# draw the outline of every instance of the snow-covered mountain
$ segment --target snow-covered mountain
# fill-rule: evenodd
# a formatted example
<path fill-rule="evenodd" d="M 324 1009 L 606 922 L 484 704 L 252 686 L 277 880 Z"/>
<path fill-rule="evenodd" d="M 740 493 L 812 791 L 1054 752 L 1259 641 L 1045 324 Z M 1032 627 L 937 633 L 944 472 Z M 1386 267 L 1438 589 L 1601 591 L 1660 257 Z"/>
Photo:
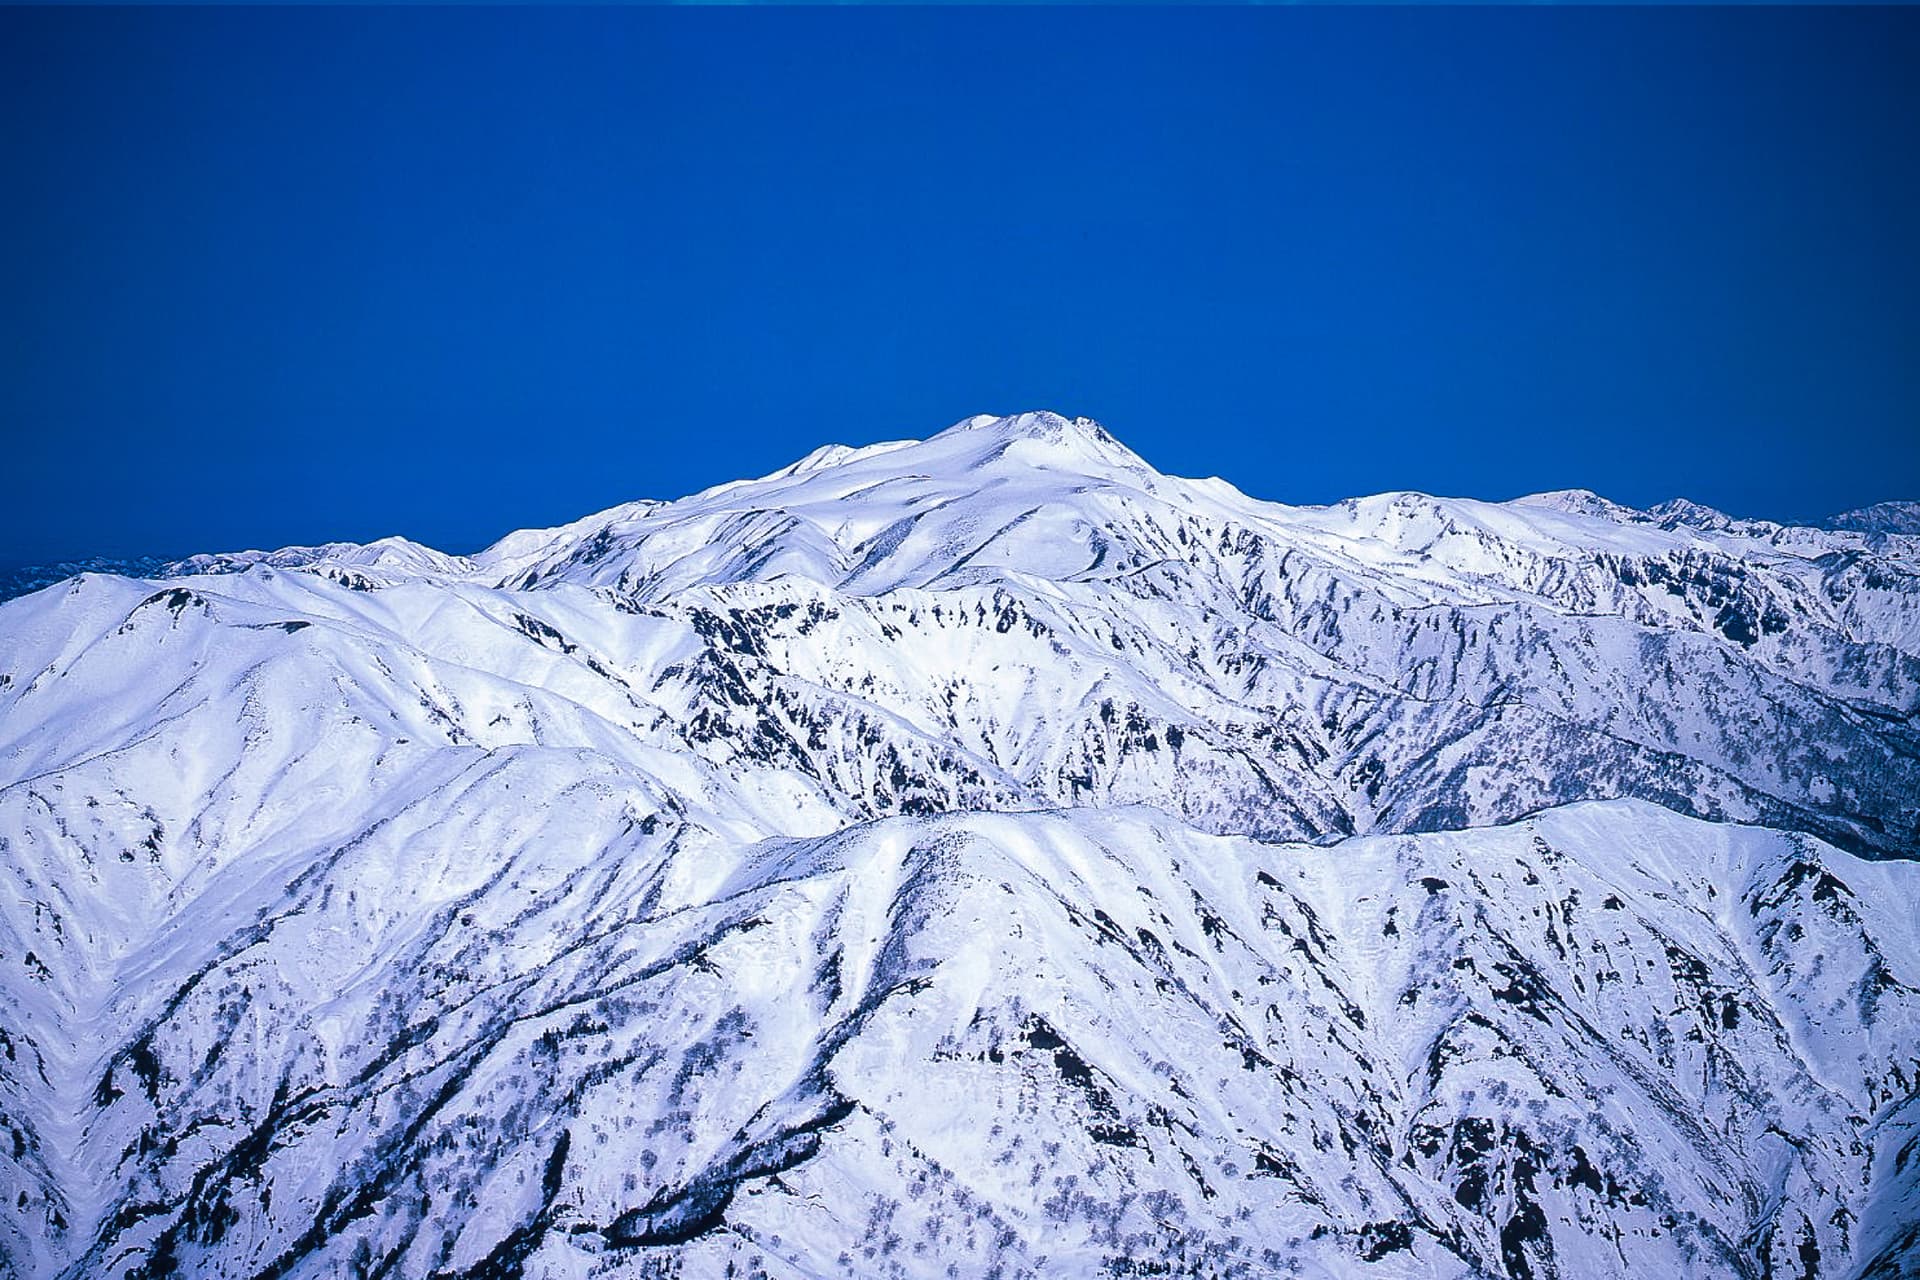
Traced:
<path fill-rule="evenodd" d="M 1824 522 L 1824 527 L 1873 533 L 1915 535 L 1920 533 L 1920 502 L 1886 502 L 1835 515 Z"/>
<path fill-rule="evenodd" d="M 1301 509 L 1158 473 L 1093 422 L 1027 414 L 969 419 L 925 441 L 820 450 L 780 472 L 667 503 L 639 502 L 457 557 L 401 540 L 196 557 L 146 581 L 90 573 L 0 606 L 0 1267 L 22 1276 L 1103 1275 L 1905 1276 L 1920 1260 L 1920 542 L 1888 516 L 1811 528 L 1738 520 L 1680 502 L 1641 512 L 1573 491 L 1496 504 L 1398 494 Z"/>

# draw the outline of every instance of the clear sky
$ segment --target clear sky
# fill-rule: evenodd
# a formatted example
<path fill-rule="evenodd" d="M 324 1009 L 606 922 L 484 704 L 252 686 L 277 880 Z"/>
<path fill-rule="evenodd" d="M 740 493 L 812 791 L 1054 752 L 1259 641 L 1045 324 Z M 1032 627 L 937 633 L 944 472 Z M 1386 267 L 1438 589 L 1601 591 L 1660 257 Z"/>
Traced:
<path fill-rule="evenodd" d="M 1225 476 L 1257 496 L 1307 503 L 1396 488 L 1497 498 L 1577 485 L 1638 505 L 1680 494 L 1743 514 L 1805 517 L 1920 491 L 1920 17 L 1901 10 L 424 9 L 0 10 L 0 443 L 11 481 L 0 509 L 0 559 L 187 552 L 403 533 L 455 551 L 637 497 L 667 497 L 780 466 L 820 444 L 920 436 L 973 413 L 1044 407 L 1096 417 L 1166 472 Z"/>

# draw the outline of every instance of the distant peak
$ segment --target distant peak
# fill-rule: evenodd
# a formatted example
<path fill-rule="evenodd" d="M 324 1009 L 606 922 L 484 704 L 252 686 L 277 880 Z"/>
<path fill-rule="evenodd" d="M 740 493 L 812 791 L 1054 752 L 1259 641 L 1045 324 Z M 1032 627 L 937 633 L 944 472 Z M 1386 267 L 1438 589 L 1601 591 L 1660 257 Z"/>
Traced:
<path fill-rule="evenodd" d="M 1623 523 L 1641 517 L 1642 513 L 1607 499 L 1592 490 L 1583 488 L 1572 488 L 1532 494 L 1512 500 L 1508 505 L 1604 519 Z"/>
<path fill-rule="evenodd" d="M 1908 501 L 1893 501 L 1880 503 L 1835 515 L 1822 522 L 1823 527 L 1830 529 L 1874 533 L 1920 534 L 1920 503 Z"/>
<path fill-rule="evenodd" d="M 1683 498 L 1675 498 L 1650 506 L 1646 512 L 1667 528 L 1683 527 L 1710 532 L 1727 530 L 1737 523 L 1733 517 L 1718 509 Z"/>

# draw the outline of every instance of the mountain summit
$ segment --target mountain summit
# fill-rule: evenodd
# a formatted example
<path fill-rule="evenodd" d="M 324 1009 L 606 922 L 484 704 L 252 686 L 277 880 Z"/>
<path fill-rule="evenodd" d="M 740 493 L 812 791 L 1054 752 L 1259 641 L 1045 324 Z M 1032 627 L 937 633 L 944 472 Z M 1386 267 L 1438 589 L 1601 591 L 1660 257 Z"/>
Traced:
<path fill-rule="evenodd" d="M 669 502 L 636 502 L 457 557 L 402 540 L 199 556 L 144 579 L 88 572 L 0 606 L 0 1260 L 21 1277 L 952 1275 L 1899 1276 L 1920 1267 L 1920 1057 L 1920 544 L 1886 511 L 1818 529 L 1621 506 L 1580 490 L 1493 504 L 1400 492 L 1315 508 L 1256 502 L 1224 482 L 1163 476 L 1089 419 L 971 417 L 924 440 L 822 448 L 780 471 Z"/>

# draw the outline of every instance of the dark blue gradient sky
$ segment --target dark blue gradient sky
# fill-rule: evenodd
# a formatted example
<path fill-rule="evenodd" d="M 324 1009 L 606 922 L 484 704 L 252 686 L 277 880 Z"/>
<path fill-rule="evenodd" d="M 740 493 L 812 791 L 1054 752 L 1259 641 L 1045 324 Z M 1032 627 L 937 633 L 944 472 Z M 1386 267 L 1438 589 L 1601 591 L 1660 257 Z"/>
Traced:
<path fill-rule="evenodd" d="M 924 434 L 971 413 L 1047 407 L 1098 417 L 1164 471 L 1225 475 L 1256 495 L 1305 503 L 1394 488 L 1490 497 L 1579 484 L 1639 505 L 1679 493 L 1744 514 L 1804 517 L 1920 491 L 1920 18 L 1903 10 L 970 10 L 13 10 L 0 13 L 0 430 L 11 483 L 0 509 L 0 559 L 191 551 L 403 533 L 455 550 L 639 496 L 665 497 L 781 465 L 817 445 Z"/>

